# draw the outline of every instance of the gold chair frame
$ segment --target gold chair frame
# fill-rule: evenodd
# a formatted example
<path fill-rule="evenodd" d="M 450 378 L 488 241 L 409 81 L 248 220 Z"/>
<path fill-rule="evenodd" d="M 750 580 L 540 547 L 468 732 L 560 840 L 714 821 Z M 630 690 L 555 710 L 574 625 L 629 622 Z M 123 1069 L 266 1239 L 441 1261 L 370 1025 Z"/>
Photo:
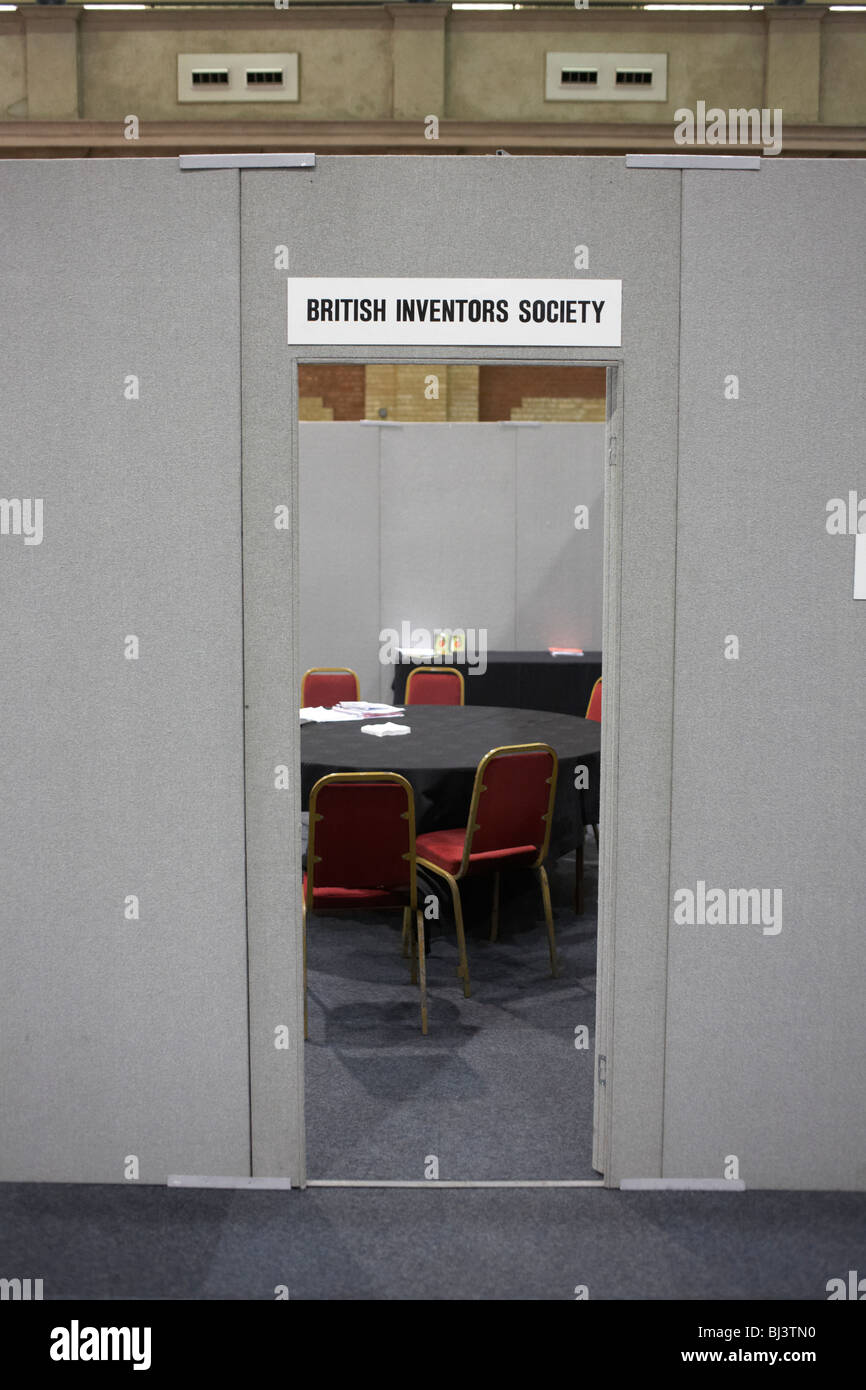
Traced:
<path fill-rule="evenodd" d="M 316 825 L 325 818 L 317 809 L 318 797 L 323 787 L 337 783 L 353 785 L 365 782 L 386 782 L 402 786 L 407 791 L 407 810 L 399 814 L 408 821 L 410 849 L 401 856 L 410 866 L 410 904 L 403 909 L 403 942 L 409 937 L 412 942 L 411 982 L 420 984 L 421 1001 L 422 1035 L 426 1036 L 428 1031 L 425 938 L 422 910 L 418 907 L 417 888 L 417 866 L 414 794 L 411 784 L 398 773 L 369 771 L 358 773 L 330 773 L 318 780 L 311 790 L 309 806 L 309 828 L 306 890 L 303 901 L 303 977 L 304 999 L 304 1039 L 308 1039 L 307 968 L 307 915 L 314 915 L 315 864 L 322 861 L 315 853 Z M 356 904 L 348 904 L 346 909 L 329 909 L 327 915 L 334 912 L 359 910 Z M 400 908 L 377 908 L 376 911 L 398 911 Z M 413 915 L 417 930 L 412 934 Z"/>
<path fill-rule="evenodd" d="M 575 911 L 577 915 L 582 915 L 584 910 L 584 848 L 585 826 L 582 826 L 583 833 L 576 847 L 575 874 Z M 602 682 L 601 675 L 595 681 L 591 691 L 584 718 L 588 717 L 596 689 Z M 591 824 L 597 849 L 599 846 L 599 824 Z"/>

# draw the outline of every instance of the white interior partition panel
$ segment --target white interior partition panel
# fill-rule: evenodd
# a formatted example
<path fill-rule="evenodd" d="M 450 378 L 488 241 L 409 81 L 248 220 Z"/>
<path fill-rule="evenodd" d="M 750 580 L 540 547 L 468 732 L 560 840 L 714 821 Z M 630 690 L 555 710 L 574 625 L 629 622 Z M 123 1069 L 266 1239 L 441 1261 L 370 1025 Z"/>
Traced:
<path fill-rule="evenodd" d="M 300 522 L 300 664 L 302 672 L 314 666 L 350 666 L 359 675 L 362 699 L 379 699 L 380 667 L 378 659 L 380 559 L 379 530 L 379 429 L 353 423 L 307 422 L 299 424 Z"/>
<path fill-rule="evenodd" d="M 382 544 L 382 626 L 400 630 L 404 621 L 434 633 L 436 627 L 486 629 L 488 648 L 512 648 L 515 640 L 515 461 L 512 434 L 493 424 L 413 424 L 381 430 Z"/>
<path fill-rule="evenodd" d="M 599 650 L 602 646 L 602 601 L 603 597 L 605 424 L 543 423 L 533 428 L 515 428 L 517 492 L 517 600 L 516 649 L 543 649 L 556 644 Z M 576 514 L 576 508 L 586 508 L 585 527 L 583 513 Z"/>

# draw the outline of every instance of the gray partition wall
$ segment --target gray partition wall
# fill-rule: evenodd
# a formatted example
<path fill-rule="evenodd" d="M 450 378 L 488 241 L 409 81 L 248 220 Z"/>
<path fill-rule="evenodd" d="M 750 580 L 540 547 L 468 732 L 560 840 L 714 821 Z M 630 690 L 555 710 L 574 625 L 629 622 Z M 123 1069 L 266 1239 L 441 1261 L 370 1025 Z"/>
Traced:
<path fill-rule="evenodd" d="M 4 348 L 0 388 L 3 505 L 41 501 L 43 536 L 16 534 L 17 510 L 4 511 L 0 536 L 2 763 L 0 937 L 0 1179 L 165 1182 L 167 1175 L 249 1173 L 249 1105 L 244 866 L 238 255 L 238 176 L 230 171 L 193 184 L 169 161 L 111 160 L 0 163 L 0 311 Z"/>
<path fill-rule="evenodd" d="M 588 276 L 623 280 L 622 349 L 581 350 L 578 360 L 610 365 L 605 476 L 603 783 L 595 1160 L 612 1186 L 629 1177 L 742 1177 L 749 1186 L 864 1188 L 862 756 L 865 604 L 853 600 L 854 535 L 827 531 L 827 503 L 862 492 L 865 166 L 859 161 L 764 160 L 758 172 L 629 169 L 621 158 L 326 158 L 313 168 L 180 172 L 175 161 L 9 162 L 2 165 L 0 306 L 9 349 L 0 388 L 6 449 L 0 534 L 4 800 L 0 1177 L 121 1182 L 136 1156 L 140 1182 L 184 1172 L 304 1180 L 298 729 L 300 603 L 298 361 L 562 361 L 556 349 L 298 348 L 286 344 L 286 276 L 570 277 L 577 244 L 588 247 Z M 347 577 L 372 544 L 397 557 L 386 529 L 406 522 L 356 491 L 357 550 L 341 559 Z M 520 430 L 524 477 L 545 464 Z M 539 510 L 531 545 L 560 523 Z M 35 498 L 43 502 L 43 536 L 35 543 Z"/>
<path fill-rule="evenodd" d="M 862 1188 L 866 1183 L 866 1069 L 864 1063 L 866 880 L 866 603 L 853 601 L 854 536 L 828 533 L 828 502 L 866 494 L 866 410 L 861 383 L 866 351 L 866 167 L 861 161 L 768 162 L 757 177 L 745 177 L 732 204 L 730 180 L 718 173 L 686 175 L 684 190 L 677 594 L 671 888 L 777 889 L 779 910 L 768 927 L 744 921 L 673 926 L 668 971 L 664 1165 L 666 1173 L 720 1172 L 731 1154 L 748 1186 Z"/>

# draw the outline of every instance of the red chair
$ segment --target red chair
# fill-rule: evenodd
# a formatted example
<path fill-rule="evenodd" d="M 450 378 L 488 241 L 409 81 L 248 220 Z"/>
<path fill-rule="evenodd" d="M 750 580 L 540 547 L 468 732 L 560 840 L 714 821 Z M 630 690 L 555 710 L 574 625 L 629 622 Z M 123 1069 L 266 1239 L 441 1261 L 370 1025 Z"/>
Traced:
<path fill-rule="evenodd" d="M 427 1035 L 426 967 L 423 915 L 417 904 L 417 884 L 414 798 L 411 785 L 401 776 L 392 772 L 332 773 L 318 780 L 311 791 L 307 859 L 303 893 L 304 1034 L 308 1038 L 307 985 L 307 921 L 310 914 L 366 910 L 399 910 L 403 912 L 403 937 L 412 939 L 412 984 L 420 977 L 422 1034 Z"/>
<path fill-rule="evenodd" d="M 360 701 L 360 688 L 357 674 L 350 668 L 310 668 L 304 675 L 302 680 L 301 707 L 319 706 L 330 707 L 342 701 Z"/>
<path fill-rule="evenodd" d="M 578 915 L 583 914 L 584 904 L 583 881 L 583 843 L 582 839 L 576 850 L 575 881 L 575 910 Z M 594 722 L 601 722 L 602 701 L 602 680 L 600 676 L 594 684 L 587 707 L 585 718 Z M 597 847 L 599 844 L 599 827 L 594 823 L 592 827 Z"/>
<path fill-rule="evenodd" d="M 466 876 L 493 872 L 494 882 L 491 940 L 495 940 L 498 932 L 499 875 L 505 868 L 532 867 L 540 882 L 548 933 L 552 975 L 558 975 L 552 907 L 544 861 L 548 851 L 557 778 L 558 761 L 555 751 L 547 744 L 535 743 L 497 748 L 486 754 L 477 767 L 467 827 L 425 833 L 416 839 L 418 865 L 446 879 L 451 890 L 465 997 L 471 993 L 459 883 Z"/>
<path fill-rule="evenodd" d="M 587 707 L 585 718 L 596 722 L 601 722 L 602 698 L 602 679 L 600 676 L 594 684 Z"/>
<path fill-rule="evenodd" d="M 405 705 L 464 705 L 465 685 L 462 673 L 453 667 L 416 667 L 409 673 L 405 690 Z"/>

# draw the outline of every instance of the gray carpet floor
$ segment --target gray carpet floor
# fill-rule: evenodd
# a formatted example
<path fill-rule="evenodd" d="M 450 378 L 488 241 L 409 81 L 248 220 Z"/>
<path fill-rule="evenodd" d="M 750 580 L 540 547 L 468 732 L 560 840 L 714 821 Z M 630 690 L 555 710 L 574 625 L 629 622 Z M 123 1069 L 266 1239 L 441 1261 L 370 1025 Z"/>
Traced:
<path fill-rule="evenodd" d="M 273 1299 L 276 1285 L 287 1284 L 291 1299 L 573 1300 L 575 1285 L 587 1285 L 590 1300 L 826 1300 L 826 1281 L 862 1267 L 866 1236 L 866 1194 L 758 1192 L 620 1192 L 601 1189 L 308 1189 L 305 1193 L 202 1191 L 158 1187 L 0 1184 L 0 1272 L 43 1279 L 45 1299 Z"/>
<path fill-rule="evenodd" d="M 305 1050 L 307 1154 L 309 1178 L 422 1179 L 429 1155 L 437 1157 L 441 1179 L 600 1179 L 591 1166 L 595 1003 L 597 858 L 591 832 L 586 843 L 585 914 L 573 913 L 574 859 L 562 859 L 550 871 L 561 976 L 552 979 L 540 893 L 533 874 L 503 875 L 499 941 L 489 942 L 491 879 L 469 881 L 463 895 L 473 996 L 465 1000 L 456 972 L 458 958 L 450 904 L 442 901 L 439 922 L 424 923 L 431 937 L 427 964 L 430 1033 L 421 1035 L 419 998 L 400 950 L 401 914 L 361 914 L 356 919 L 312 917 L 308 931 L 310 1037 Z M 575 1048 L 575 1027 L 588 1026 L 589 1047 Z"/>

